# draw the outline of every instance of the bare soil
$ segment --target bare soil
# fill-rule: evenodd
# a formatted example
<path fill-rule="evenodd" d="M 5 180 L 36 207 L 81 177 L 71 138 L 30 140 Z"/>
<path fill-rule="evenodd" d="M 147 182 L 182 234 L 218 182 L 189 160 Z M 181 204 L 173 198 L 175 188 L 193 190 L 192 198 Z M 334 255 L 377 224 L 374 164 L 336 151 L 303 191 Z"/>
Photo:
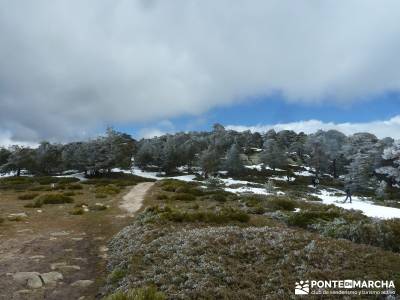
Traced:
<path fill-rule="evenodd" d="M 83 299 L 97 299 L 102 296 L 98 292 L 104 281 L 106 274 L 107 243 L 112 236 L 132 221 L 131 216 L 140 208 L 144 195 L 152 185 L 151 183 L 141 183 L 131 189 L 128 188 L 118 196 L 110 196 L 105 199 L 96 199 L 94 195 L 94 187 L 85 185 L 83 190 L 78 191 L 79 195 L 74 196 L 75 202 L 71 204 L 46 205 L 41 208 L 25 208 L 24 205 L 30 202 L 16 199 L 22 192 L 8 191 L 0 191 L 0 215 L 7 219 L 8 214 L 25 212 L 29 217 L 21 221 L 6 221 L 0 225 L 0 299 L 56 299 L 60 300 Z M 45 285 L 37 289 L 30 288 L 25 284 L 19 284 L 13 278 L 12 274 L 19 272 L 33 272 L 46 273 L 52 271 L 61 272 L 64 278 L 54 286 Z M 70 214 L 76 203 L 84 203 L 90 206 L 100 202 L 110 207 L 106 210 L 86 212 L 82 215 L 74 215 Z M 79 280 L 90 280 L 94 282 L 86 287 L 72 286 L 70 285 Z M 57 269 L 53 270 L 50 265 L 55 263 L 64 263 L 72 268 Z"/>

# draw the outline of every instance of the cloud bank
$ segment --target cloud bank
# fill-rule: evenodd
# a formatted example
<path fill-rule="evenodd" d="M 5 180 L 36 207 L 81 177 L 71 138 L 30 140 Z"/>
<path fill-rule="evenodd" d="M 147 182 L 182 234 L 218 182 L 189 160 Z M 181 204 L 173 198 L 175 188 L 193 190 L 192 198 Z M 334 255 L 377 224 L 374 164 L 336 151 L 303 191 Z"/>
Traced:
<path fill-rule="evenodd" d="M 48 0 L 26 1 L 3 0 L 0 14 L 0 129 L 11 133 L 14 140 L 37 141 L 44 138 L 59 140 L 85 135 L 98 125 L 126 122 L 145 122 L 188 114 L 198 115 L 214 107 L 232 104 L 256 96 L 280 93 L 289 101 L 317 102 L 324 101 L 335 101 L 344 105 L 352 101 L 359 101 L 381 93 L 400 90 L 400 36 L 400 1 L 387 0 L 380 4 L 373 0 L 323 1 L 258 0 L 250 1 L 177 0 L 173 1 L 143 0 L 86 0 Z"/>
<path fill-rule="evenodd" d="M 308 134 L 313 133 L 321 129 L 324 130 L 329 130 L 333 129 L 338 130 L 347 135 L 350 135 L 359 132 L 369 132 L 376 135 L 379 138 L 391 137 L 395 139 L 400 139 L 400 114 L 388 120 L 362 123 L 339 123 L 327 122 L 327 123 L 317 120 L 311 120 L 271 125 L 241 126 L 243 125 L 229 125 L 225 127 L 232 130 L 241 131 L 249 130 L 253 132 L 265 132 L 271 129 L 278 131 L 285 130 L 292 130 L 296 132 L 303 132 Z"/>

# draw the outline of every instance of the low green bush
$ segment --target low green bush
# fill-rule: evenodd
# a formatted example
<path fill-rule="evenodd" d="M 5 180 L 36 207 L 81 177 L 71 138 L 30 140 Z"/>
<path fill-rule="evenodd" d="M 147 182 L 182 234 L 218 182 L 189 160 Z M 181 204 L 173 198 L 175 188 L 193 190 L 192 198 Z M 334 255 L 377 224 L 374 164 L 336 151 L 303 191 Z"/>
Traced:
<path fill-rule="evenodd" d="M 71 215 L 83 215 L 84 213 L 84 211 L 82 207 L 74 207 L 70 212 Z"/>
<path fill-rule="evenodd" d="M 126 276 L 127 272 L 126 269 L 124 269 L 117 267 L 111 272 L 107 278 L 107 281 L 111 283 L 111 284 L 115 284 L 117 283 Z"/>
<path fill-rule="evenodd" d="M 306 228 L 310 225 L 318 223 L 322 221 L 331 221 L 340 216 L 339 212 L 335 210 L 329 210 L 329 209 L 325 211 L 319 210 L 321 211 L 303 210 L 301 211 L 290 215 L 287 221 L 289 226 L 295 226 L 299 227 Z"/>
<path fill-rule="evenodd" d="M 42 195 L 38 198 L 36 198 L 34 202 L 25 206 L 26 207 L 36 208 L 41 207 L 45 204 L 58 204 L 73 203 L 74 199 L 72 197 L 66 196 L 63 194 L 44 194 L 46 195 Z"/>
<path fill-rule="evenodd" d="M 107 195 L 103 193 L 96 193 L 95 196 L 95 198 L 100 199 L 102 199 L 107 198 Z"/>
<path fill-rule="evenodd" d="M 107 209 L 107 206 L 103 204 L 99 203 L 97 203 L 94 205 L 89 206 L 89 209 L 95 211 L 102 211 Z"/>
<path fill-rule="evenodd" d="M 196 200 L 196 196 L 192 195 L 193 194 L 180 193 L 175 195 L 174 194 L 171 198 L 172 200 L 185 201 L 194 201 Z"/>
<path fill-rule="evenodd" d="M 21 200 L 31 200 L 35 198 L 40 194 L 38 193 L 28 193 L 18 196 L 18 199 Z"/>
<path fill-rule="evenodd" d="M 290 211 L 294 211 L 297 205 L 297 202 L 287 197 L 283 196 L 269 196 L 266 201 L 266 205 L 269 209 L 276 210 Z"/>
<path fill-rule="evenodd" d="M 328 223 L 321 223 L 315 224 L 312 228 L 320 233 L 320 234 L 334 238 L 342 238 L 350 240 L 354 242 L 376 246 L 388 250 L 396 252 L 400 252 L 400 219 L 379 220 L 367 218 L 351 222 L 342 218 L 338 218 Z"/>
<path fill-rule="evenodd" d="M 170 221 L 177 222 L 198 222 L 211 223 L 222 224 L 232 222 L 248 222 L 250 218 L 248 214 L 240 210 L 234 209 L 224 209 L 218 212 L 208 211 L 203 211 L 189 212 L 180 210 L 172 209 L 172 210 L 161 213 L 162 217 Z"/>
<path fill-rule="evenodd" d="M 115 293 L 104 298 L 103 300 L 165 300 L 166 298 L 165 294 L 161 292 L 157 291 L 158 290 L 154 287 L 145 287 L 147 288 L 143 288 L 133 289 L 126 292 L 119 291 Z"/>
<path fill-rule="evenodd" d="M 66 191 L 68 192 L 64 192 L 63 195 L 66 196 L 71 197 L 76 195 L 75 192 L 71 191 Z"/>
<path fill-rule="evenodd" d="M 98 186 L 96 189 L 95 193 L 97 194 L 114 195 L 119 194 L 121 190 L 120 188 L 112 184 L 107 184 L 109 185 L 102 186 Z"/>
<path fill-rule="evenodd" d="M 83 188 L 81 184 L 77 183 L 73 184 L 71 184 L 67 186 L 67 189 L 72 190 L 82 190 Z"/>
<path fill-rule="evenodd" d="M 165 200 L 169 198 L 167 194 L 161 193 L 162 194 L 157 194 L 156 199 L 159 200 Z"/>

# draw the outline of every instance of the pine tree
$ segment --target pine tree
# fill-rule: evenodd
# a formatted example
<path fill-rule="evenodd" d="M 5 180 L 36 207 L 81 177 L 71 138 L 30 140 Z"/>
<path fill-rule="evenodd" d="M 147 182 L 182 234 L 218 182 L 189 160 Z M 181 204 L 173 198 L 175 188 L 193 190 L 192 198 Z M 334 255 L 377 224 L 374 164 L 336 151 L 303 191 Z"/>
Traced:
<path fill-rule="evenodd" d="M 231 147 L 227 153 L 227 155 L 225 163 L 225 170 L 227 170 L 229 174 L 234 175 L 239 175 L 243 172 L 244 168 L 243 162 L 242 161 L 240 157 L 240 152 L 239 147 L 236 143 L 231 145 Z"/>
<path fill-rule="evenodd" d="M 261 160 L 264 164 L 265 165 L 270 167 L 274 170 L 277 168 L 284 168 L 286 167 L 288 162 L 288 158 L 286 153 L 283 149 L 279 147 L 278 143 L 274 140 L 268 140 L 264 146 L 264 149 L 261 155 Z"/>
<path fill-rule="evenodd" d="M 377 173 L 385 175 L 390 181 L 391 183 L 395 183 L 396 182 L 400 183 L 400 140 L 396 140 L 394 143 L 383 151 L 382 157 L 385 162 L 385 165 L 377 169 Z"/>
<path fill-rule="evenodd" d="M 220 157 L 216 149 L 210 146 L 210 147 L 202 152 L 199 159 L 200 166 L 203 171 L 205 177 L 208 178 L 209 175 L 213 175 L 216 174 L 219 169 L 220 165 Z"/>

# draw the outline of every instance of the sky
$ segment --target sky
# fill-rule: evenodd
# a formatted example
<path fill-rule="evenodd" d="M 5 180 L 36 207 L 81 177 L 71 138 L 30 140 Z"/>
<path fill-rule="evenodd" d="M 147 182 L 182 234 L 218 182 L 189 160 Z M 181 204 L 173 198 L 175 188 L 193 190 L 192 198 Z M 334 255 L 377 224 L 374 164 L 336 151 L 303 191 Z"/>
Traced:
<path fill-rule="evenodd" d="M 36 143 L 42 140 L 60 142 L 88 138 L 103 131 L 108 125 L 129 133 L 138 138 L 179 131 L 209 130 L 216 121 L 231 129 L 244 130 L 292 129 L 298 131 L 312 132 L 321 129 L 339 129 L 348 134 L 360 131 L 369 131 L 381 137 L 388 136 L 400 138 L 400 33 L 400 3 L 396 0 L 384 0 L 378 3 L 372 0 L 324 1 L 257 0 L 251 1 L 229 0 L 171 0 L 85 0 L 42 0 L 30 1 L 0 0 L 0 144 L 21 143 Z"/>

